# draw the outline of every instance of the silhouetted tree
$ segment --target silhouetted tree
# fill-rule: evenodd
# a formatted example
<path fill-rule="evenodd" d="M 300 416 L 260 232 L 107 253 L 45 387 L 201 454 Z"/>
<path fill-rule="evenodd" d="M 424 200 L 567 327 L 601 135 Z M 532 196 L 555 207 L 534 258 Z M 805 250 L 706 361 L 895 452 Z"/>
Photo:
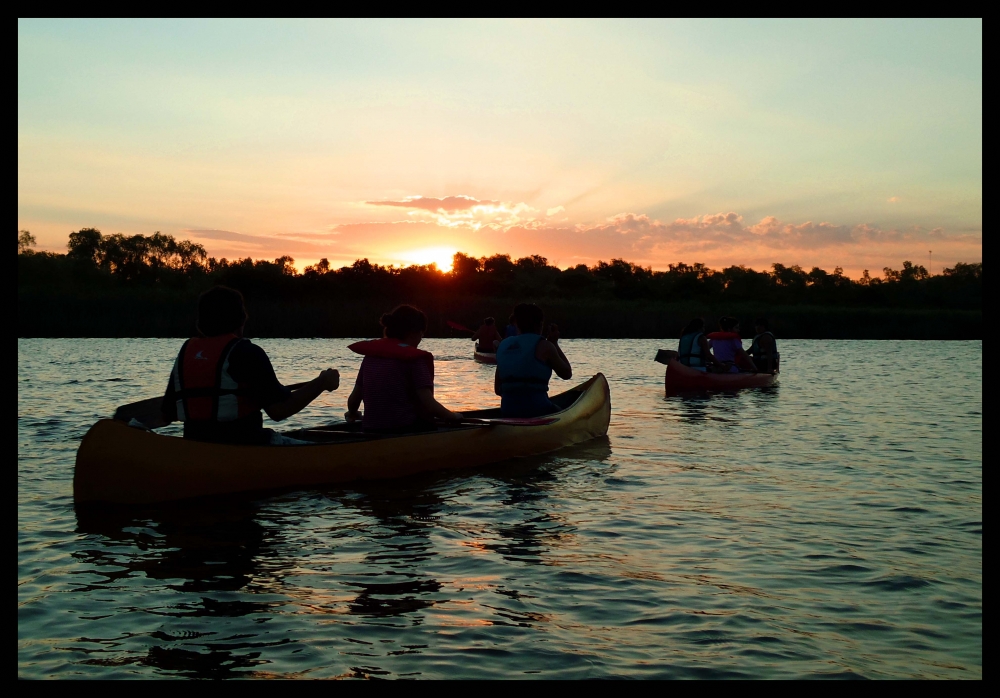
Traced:
<path fill-rule="evenodd" d="M 27 230 L 20 230 L 18 233 L 18 254 L 31 254 L 35 251 L 32 248 L 37 244 L 34 236 Z"/>

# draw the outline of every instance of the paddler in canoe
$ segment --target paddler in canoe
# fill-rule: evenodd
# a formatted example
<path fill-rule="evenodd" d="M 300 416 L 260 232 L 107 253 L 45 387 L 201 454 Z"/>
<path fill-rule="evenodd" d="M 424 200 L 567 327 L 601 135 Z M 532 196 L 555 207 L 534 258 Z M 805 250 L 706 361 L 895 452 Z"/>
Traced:
<path fill-rule="evenodd" d="M 160 420 L 147 420 L 145 427 L 156 428 L 178 420 L 184 423 L 183 438 L 214 443 L 283 445 L 302 443 L 263 427 L 262 409 L 275 421 L 281 421 L 301 411 L 323 392 L 336 390 L 339 385 L 339 371 L 332 369 L 324 370 L 312 381 L 294 391 L 281 385 L 264 350 L 243 337 L 247 316 L 242 294 L 231 288 L 217 286 L 199 295 L 196 326 L 201 334 L 184 342 L 175 361 L 160 409 Z"/>
<path fill-rule="evenodd" d="M 434 359 L 431 353 L 418 349 L 427 326 L 426 316 L 421 310 L 409 305 L 400 305 L 391 312 L 383 315 L 380 320 L 384 335 L 382 339 L 354 343 L 349 346 L 351 350 L 364 356 L 353 390 L 348 399 L 348 411 L 345 417 L 349 423 L 361 420 L 363 432 L 391 434 L 411 433 L 435 430 L 435 419 L 453 423 L 462 420 L 462 415 L 446 408 L 434 399 Z M 363 401 L 365 409 L 362 416 L 360 408 Z"/>
<path fill-rule="evenodd" d="M 757 367 L 744 350 L 739 332 L 739 323 L 735 317 L 725 316 L 719 320 L 720 330 L 707 335 L 716 365 L 711 367 L 709 371 L 722 373 L 757 372 Z"/>
<path fill-rule="evenodd" d="M 705 331 L 705 321 L 701 318 L 692 319 L 681 333 L 678 348 L 678 360 L 683 365 L 703 372 L 708 371 L 710 367 L 716 367 L 718 363 L 713 355 Z"/>
<path fill-rule="evenodd" d="M 519 333 L 502 340 L 497 349 L 497 365 L 494 384 L 495 393 L 501 397 L 501 414 L 505 417 L 538 417 L 557 412 L 561 409 L 548 398 L 548 384 L 553 371 L 562 379 L 567 380 L 572 377 L 572 367 L 558 344 L 559 332 L 556 324 L 550 324 L 547 334 L 543 337 L 544 316 L 540 306 L 523 302 L 514 308 L 514 318 Z"/>
<path fill-rule="evenodd" d="M 752 346 L 746 353 L 751 356 L 758 371 L 766 373 L 776 373 L 779 369 L 780 355 L 777 350 L 775 337 L 769 329 L 769 324 L 766 318 L 756 318 L 755 323 L 755 330 L 756 334 L 752 342 Z"/>
<path fill-rule="evenodd" d="M 503 339 L 497 329 L 494 317 L 486 317 L 478 330 L 472 335 L 471 339 L 476 342 L 475 351 L 482 353 L 495 353 L 499 344 Z"/>

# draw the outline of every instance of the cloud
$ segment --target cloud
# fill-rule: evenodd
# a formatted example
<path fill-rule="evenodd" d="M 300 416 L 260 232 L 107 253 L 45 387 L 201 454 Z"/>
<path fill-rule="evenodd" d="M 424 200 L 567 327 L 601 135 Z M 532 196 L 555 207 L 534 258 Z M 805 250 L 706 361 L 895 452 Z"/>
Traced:
<path fill-rule="evenodd" d="M 902 200 L 901 199 L 901 198 L 897 196 L 893 196 L 889 198 L 888 197 L 887 202 L 892 203 L 897 203 Z"/>
<path fill-rule="evenodd" d="M 179 232 L 182 237 L 189 237 L 204 244 L 209 256 L 233 258 L 250 256 L 256 258 L 275 258 L 286 254 L 294 257 L 317 258 L 325 256 L 330 249 L 330 244 L 319 244 L 309 241 L 291 239 L 281 232 L 273 236 L 259 235 L 251 235 L 232 231 L 213 229 L 184 229 Z"/>
<path fill-rule="evenodd" d="M 480 257 L 498 253 L 520 257 L 539 253 L 560 267 L 619 258 L 660 269 L 677 262 L 702 262 L 716 268 L 740 264 L 764 269 L 774 262 L 831 268 L 838 265 L 856 277 L 863 268 L 875 269 L 900 264 L 903 259 L 922 259 L 928 249 L 934 249 L 935 261 L 948 265 L 958 261 L 979 261 L 982 257 L 982 231 L 951 231 L 940 228 L 930 230 L 916 226 L 905 228 L 883 227 L 875 223 L 787 222 L 770 215 L 749 223 L 737 212 L 720 212 L 662 222 L 642 213 L 624 212 L 601 221 L 583 224 L 562 223 L 545 218 L 521 217 L 509 211 L 490 220 L 429 214 L 426 219 L 332 225 L 328 233 L 277 233 L 267 237 L 220 230 L 186 230 L 197 239 L 217 242 L 206 246 L 210 255 L 273 258 L 287 253 L 295 257 L 300 267 L 324 256 L 337 266 L 364 257 L 383 264 L 407 264 L 406 251 L 448 247 Z"/>
<path fill-rule="evenodd" d="M 481 200 L 462 195 L 440 198 L 417 196 L 399 200 L 381 200 L 364 202 L 371 205 L 396 207 L 408 209 L 407 215 L 413 220 L 429 221 L 444 227 L 461 228 L 477 230 L 485 226 L 509 227 L 513 225 L 534 223 L 537 211 L 526 203 L 494 200 Z"/>
<path fill-rule="evenodd" d="M 440 198 L 417 196 L 395 201 L 389 200 L 365 201 L 368 205 L 398 207 L 438 213 L 453 213 L 461 211 L 468 211 L 477 207 L 500 207 L 502 202 L 490 200 L 480 200 L 464 195 L 457 195 Z"/>
<path fill-rule="evenodd" d="M 565 211 L 565 206 L 558 206 L 556 207 L 547 209 L 546 216 L 550 217 Z"/>

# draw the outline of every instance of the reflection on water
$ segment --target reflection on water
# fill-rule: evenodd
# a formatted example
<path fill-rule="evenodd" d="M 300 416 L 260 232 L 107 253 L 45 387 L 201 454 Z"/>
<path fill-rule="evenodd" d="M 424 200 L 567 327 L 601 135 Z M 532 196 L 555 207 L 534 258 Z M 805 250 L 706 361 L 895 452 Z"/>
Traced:
<path fill-rule="evenodd" d="M 159 377 L 109 381 L 108 377 L 144 375 L 133 366 L 158 367 L 175 349 L 167 340 L 19 340 L 18 641 L 19 676 L 340 677 L 674 677 L 913 676 L 982 677 L 981 343 L 922 343 L 908 369 L 885 347 L 874 353 L 862 343 L 785 342 L 782 349 L 802 367 L 840 365 L 837 374 L 789 374 L 771 388 L 743 392 L 664 397 L 661 366 L 645 360 L 656 343 L 602 341 L 565 343 L 579 376 L 603 370 L 611 380 L 614 409 L 610 436 L 550 454 L 475 470 L 348 487 L 141 507 L 73 506 L 70 483 L 76 443 L 89 424 L 117 404 L 160 385 Z M 492 405 L 490 371 L 468 360 L 459 341 L 438 340 L 440 400 L 459 409 Z M 334 341 L 266 341 L 280 375 L 289 382 L 307 377 L 310 366 L 330 363 L 344 368 L 346 385 L 358 363 Z M 337 416 L 346 395 L 332 395 L 300 415 L 289 429 Z M 937 350 L 965 370 L 939 377 Z M 50 398 L 68 390 L 70 402 Z"/>

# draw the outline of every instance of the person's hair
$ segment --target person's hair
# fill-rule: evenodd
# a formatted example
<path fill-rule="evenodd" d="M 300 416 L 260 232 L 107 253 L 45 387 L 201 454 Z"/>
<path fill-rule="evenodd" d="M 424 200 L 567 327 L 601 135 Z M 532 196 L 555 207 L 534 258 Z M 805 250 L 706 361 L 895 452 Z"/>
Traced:
<path fill-rule="evenodd" d="M 733 328 L 738 325 L 738 321 L 735 317 L 729 316 L 725 316 L 719 319 L 719 324 L 722 331 L 730 332 L 733 331 Z"/>
<path fill-rule="evenodd" d="M 544 313 L 538 305 L 531 303 L 522 303 L 515 306 L 513 315 L 518 329 L 523 333 L 540 332 L 544 319 Z"/>
<path fill-rule="evenodd" d="M 380 323 L 384 329 L 384 336 L 388 338 L 401 339 L 412 333 L 426 330 L 427 324 L 426 315 L 416 307 L 404 304 L 398 306 L 389 313 L 381 315 Z"/>
<path fill-rule="evenodd" d="M 767 331 L 769 328 L 768 319 L 760 317 L 755 320 L 755 325 L 763 328 Z"/>
<path fill-rule="evenodd" d="M 248 316 L 245 309 L 244 298 L 239 291 L 222 285 L 218 285 L 200 294 L 198 302 L 196 327 L 206 337 L 223 335 L 237 330 L 244 325 Z"/>
<path fill-rule="evenodd" d="M 484 319 L 484 324 L 488 326 L 492 325 L 495 323 L 495 319 L 492 317 L 488 317 Z"/>
<path fill-rule="evenodd" d="M 516 322 L 515 316 L 513 313 L 509 316 L 508 320 L 508 324 L 515 324 Z"/>
<path fill-rule="evenodd" d="M 691 320 L 685 327 L 682 332 L 682 336 L 704 329 L 705 323 L 703 319 L 699 317 Z"/>

